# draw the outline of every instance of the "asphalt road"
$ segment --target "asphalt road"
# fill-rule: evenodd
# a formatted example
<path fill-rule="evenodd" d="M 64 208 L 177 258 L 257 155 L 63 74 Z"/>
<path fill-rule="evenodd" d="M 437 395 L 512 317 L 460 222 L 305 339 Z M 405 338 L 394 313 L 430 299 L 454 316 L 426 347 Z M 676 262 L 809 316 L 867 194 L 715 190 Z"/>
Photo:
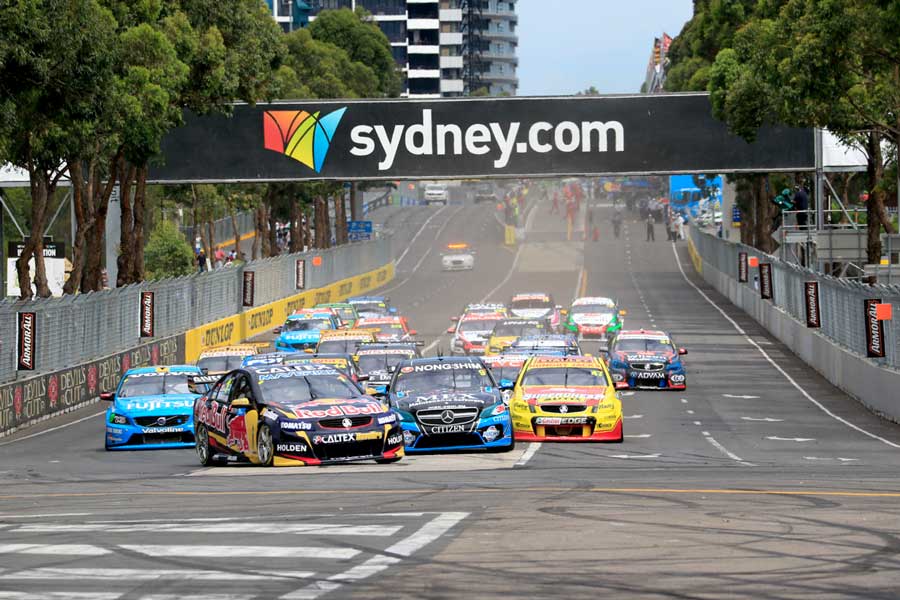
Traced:
<path fill-rule="evenodd" d="M 626 326 L 668 329 L 678 345 L 689 348 L 687 391 L 624 393 L 626 441 L 622 444 L 520 444 L 512 454 L 410 457 L 394 465 L 357 465 L 316 469 L 200 468 L 192 451 L 105 453 L 98 405 L 0 443 L 0 598 L 194 599 L 207 598 L 590 598 L 618 596 L 646 598 L 896 598 L 900 589 L 900 427 L 876 418 L 824 380 L 694 275 L 684 242 L 646 241 L 642 224 L 630 222 L 617 242 L 604 220 L 600 242 L 566 242 L 563 221 L 540 203 L 528 218 L 528 242 L 507 250 L 491 207 L 473 205 L 384 210 L 374 216 L 396 232 L 397 277 L 387 290 L 432 351 L 448 343 L 449 318 L 469 301 L 505 300 L 516 291 L 549 291 L 563 305 L 579 294 L 614 296 L 629 311 Z M 440 273 L 439 248 L 450 241 L 469 241 L 478 251 L 474 272 Z M 602 222 L 609 210 L 601 207 L 595 214 Z"/>

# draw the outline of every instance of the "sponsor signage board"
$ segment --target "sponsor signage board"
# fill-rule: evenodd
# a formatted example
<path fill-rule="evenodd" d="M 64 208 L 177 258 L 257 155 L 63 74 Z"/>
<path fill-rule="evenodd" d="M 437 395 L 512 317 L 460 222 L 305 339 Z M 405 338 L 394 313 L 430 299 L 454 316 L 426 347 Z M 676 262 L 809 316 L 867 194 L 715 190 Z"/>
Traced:
<path fill-rule="evenodd" d="M 366 241 L 371 240 L 373 229 L 372 221 L 348 221 L 348 233 L 349 241 Z"/>
<path fill-rule="evenodd" d="M 773 291 L 771 263 L 763 263 L 759 263 L 760 291 L 760 295 L 762 299 L 773 300 Z"/>
<path fill-rule="evenodd" d="M 738 281 L 744 283 L 748 281 L 748 256 L 746 252 L 739 252 L 738 257 Z"/>
<path fill-rule="evenodd" d="M 819 285 L 817 281 L 806 281 L 804 285 L 805 308 L 807 327 L 812 328 L 821 328 L 821 315 L 819 297 Z"/>
<path fill-rule="evenodd" d="M 877 308 L 882 302 L 881 299 L 866 299 L 864 303 L 867 353 L 867 357 L 874 358 L 883 358 L 886 356 L 885 345 L 885 330 L 883 321 L 878 319 Z"/>
<path fill-rule="evenodd" d="M 150 338 L 154 337 L 155 312 L 155 296 L 153 291 L 141 291 L 140 296 L 139 329 L 139 336 L 142 338 Z"/>
<path fill-rule="evenodd" d="M 305 259 L 296 259 L 295 266 L 295 287 L 297 290 L 301 290 L 305 289 L 306 285 L 305 278 Z"/>
<path fill-rule="evenodd" d="M 251 271 L 243 271 L 242 296 L 242 307 L 254 307 L 255 285 L 255 272 Z"/>
<path fill-rule="evenodd" d="M 163 162 L 151 169 L 149 181 L 163 183 L 209 181 L 352 180 L 541 176 L 797 171 L 814 169 L 813 130 L 775 126 L 762 128 L 752 145 L 729 132 L 725 124 L 713 118 L 707 93 L 544 98 L 468 98 L 429 100 L 370 100 L 289 102 L 235 106 L 231 116 L 185 114 L 185 125 L 170 132 L 162 142 Z"/>
<path fill-rule="evenodd" d="M 35 370 L 36 328 L 36 312 L 17 312 L 17 370 L 26 370 L 30 371 Z"/>

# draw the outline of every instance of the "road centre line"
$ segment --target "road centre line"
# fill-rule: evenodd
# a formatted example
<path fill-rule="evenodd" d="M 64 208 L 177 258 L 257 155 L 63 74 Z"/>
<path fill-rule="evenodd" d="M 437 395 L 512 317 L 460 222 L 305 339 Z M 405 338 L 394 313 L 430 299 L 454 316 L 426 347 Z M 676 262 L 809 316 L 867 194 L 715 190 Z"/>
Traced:
<path fill-rule="evenodd" d="M 430 222 L 447 208 L 447 206 L 443 206 L 443 207 L 430 216 L 422 225 L 411 240 L 407 247 L 395 263 L 395 268 L 399 267 L 399 265 L 413 246 L 415 242 Z"/>
<path fill-rule="evenodd" d="M 828 416 L 861 433 L 894 448 L 900 449 L 900 445 L 868 431 L 850 422 L 834 413 L 814 398 L 787 373 L 781 366 L 777 364 L 761 346 L 748 335 L 744 329 L 704 292 L 687 277 L 677 252 L 676 244 L 672 242 L 672 248 L 676 263 L 685 281 L 703 298 L 721 314 L 745 340 L 757 350 L 766 360 L 777 371 L 796 389 L 808 400 Z"/>

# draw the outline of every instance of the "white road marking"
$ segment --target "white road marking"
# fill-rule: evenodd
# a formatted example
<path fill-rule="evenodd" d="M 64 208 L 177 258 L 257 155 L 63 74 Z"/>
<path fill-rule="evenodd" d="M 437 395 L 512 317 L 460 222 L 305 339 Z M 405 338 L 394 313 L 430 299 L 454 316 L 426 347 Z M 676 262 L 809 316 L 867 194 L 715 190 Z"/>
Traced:
<path fill-rule="evenodd" d="M 321 580 L 282 596 L 281 600 L 313 600 L 322 595 L 339 589 L 342 581 L 358 581 L 380 572 L 400 562 L 401 558 L 411 556 L 429 544 L 437 540 L 470 514 L 463 512 L 446 512 L 439 515 L 424 525 L 414 533 L 389 547 L 366 561 L 343 572 L 333 575 L 326 580 Z"/>
<path fill-rule="evenodd" d="M 636 392 L 632 391 L 621 391 L 623 392 L 619 392 L 619 395 L 623 397 L 627 397 L 634 396 Z"/>
<path fill-rule="evenodd" d="M 433 247 L 430 245 L 410 272 L 408 276 L 398 283 L 390 287 L 384 289 L 379 292 L 383 294 L 398 289 L 410 281 L 413 276 L 418 270 L 424 261 L 431 253 Z M 446 220 L 435 235 L 435 240 L 439 237 L 455 216 L 465 208 L 460 207 Z M 412 242 L 401 257 L 405 256 L 412 244 Z M 443 208 L 430 217 L 434 218 Z M 394 265 L 399 264 L 399 259 Z"/>
<path fill-rule="evenodd" d="M 0 514 L 0 518 L 5 519 L 16 519 L 39 518 L 49 518 L 75 516 L 88 516 L 96 513 L 84 512 L 75 512 L 73 513 L 54 513 L 32 514 Z"/>
<path fill-rule="evenodd" d="M 274 578 L 294 579 L 311 577 L 315 574 L 311 572 L 292 572 L 288 574 L 283 573 L 256 571 L 252 573 L 212 570 L 180 569 L 80 568 L 45 567 L 18 571 L 0 573 L 0 580 L 24 580 L 55 579 L 65 581 L 95 580 L 121 582 L 130 581 L 150 581 L 162 579 L 168 581 L 268 581 Z"/>
<path fill-rule="evenodd" d="M 687 412 L 686 413 L 691 415 L 695 414 L 695 411 L 689 409 L 685 411 Z"/>
<path fill-rule="evenodd" d="M 634 434 L 630 435 L 626 435 L 624 436 L 625 438 L 638 439 L 644 439 L 652 437 L 652 434 Z"/>
<path fill-rule="evenodd" d="M 421 234 L 429 223 L 442 212 L 448 208 L 444 206 L 437 211 L 426 220 L 411 240 L 407 247 L 401 255 L 395 262 L 395 268 L 399 267 L 399 265 L 405 257 L 412 247 L 416 240 Z"/>
<path fill-rule="evenodd" d="M 760 398 L 760 396 L 750 395 L 738 395 L 726 394 L 722 394 L 722 396 L 726 398 L 737 399 L 756 399 Z"/>
<path fill-rule="evenodd" d="M 745 421 L 762 422 L 782 422 L 785 420 L 781 419 L 769 418 L 770 417 L 761 418 L 747 417 L 745 416 L 740 418 Z"/>
<path fill-rule="evenodd" d="M 88 600 L 115 600 L 121 597 L 123 593 L 117 592 L 112 593 L 106 592 L 83 592 L 61 591 L 30 592 L 10 591 L 0 591 L 0 600 L 77 600 L 81 599 Z"/>
<path fill-rule="evenodd" d="M 805 456 L 803 457 L 805 460 L 816 461 L 831 461 L 836 460 L 842 462 L 849 462 L 858 461 L 859 459 L 854 458 L 836 457 L 838 458 L 826 457 Z"/>
<path fill-rule="evenodd" d="M 625 454 L 615 455 L 609 455 L 609 458 L 624 459 L 651 459 L 660 457 L 660 453 L 653 453 L 655 454 L 637 455 L 629 455 Z"/>
<path fill-rule="evenodd" d="M 693 424 L 699 426 L 702 424 L 701 421 L 694 421 Z"/>
<path fill-rule="evenodd" d="M 801 386 L 779 365 L 769 355 L 759 344 L 749 337 L 743 328 L 720 307 L 704 292 L 687 277 L 677 252 L 676 246 L 673 242 L 672 247 L 676 262 L 683 278 L 695 291 L 720 313 L 748 343 L 755 347 L 770 364 L 776 370 L 796 389 L 807 399 L 827 415 L 862 434 L 894 448 L 900 449 L 900 445 L 868 431 L 850 422 L 834 413 L 814 398 Z"/>
<path fill-rule="evenodd" d="M 186 533 L 221 533 L 223 525 L 215 523 L 208 524 L 200 523 L 171 522 L 167 523 L 132 524 L 85 523 L 63 524 L 42 523 L 24 524 L 16 526 L 11 531 L 22 533 L 63 533 L 86 532 L 121 533 L 161 533 L 175 531 Z M 320 523 L 270 523 L 234 522 L 228 526 L 238 530 L 252 530 L 259 534 L 301 534 L 387 537 L 396 534 L 403 526 L 334 524 Z"/>
<path fill-rule="evenodd" d="M 642 414 L 635 414 L 637 415 L 632 415 L 624 416 L 625 419 L 639 419 L 643 418 L 644 415 Z"/>
<path fill-rule="evenodd" d="M 680 401 L 681 403 L 686 404 L 688 403 L 688 400 L 684 398 L 681 398 Z"/>
<path fill-rule="evenodd" d="M 172 594 L 153 594 L 141 596 L 138 600 L 252 600 L 258 597 L 256 594 L 247 595 L 241 594 L 200 594 L 196 595 Z"/>
<path fill-rule="evenodd" d="M 100 416 L 105 414 L 107 410 L 104 410 L 87 416 L 65 424 L 54 427 L 12 440 L 0 443 L 0 447 L 20 442 L 63 429 Z"/>
<path fill-rule="evenodd" d="M 747 462 L 726 448 L 719 442 L 712 437 L 708 431 L 703 431 L 702 433 L 705 439 L 718 450 L 723 454 L 732 460 L 733 460 L 744 466 L 757 466 L 752 463 Z"/>
<path fill-rule="evenodd" d="M 540 442 L 532 442 L 526 450 L 520 459 L 515 463 L 514 467 L 520 467 L 525 466 L 528 462 L 534 455 L 542 445 Z"/>
<path fill-rule="evenodd" d="M 358 555 L 362 551 L 352 548 L 322 547 L 273 547 L 269 546 L 171 545 L 118 545 L 119 548 L 149 556 L 158 557 L 226 558 L 318 558 L 342 560 L 349 559 Z"/>
<path fill-rule="evenodd" d="M 99 556 L 111 554 L 110 550 L 96 546 L 81 544 L 24 544 L 17 543 L 13 544 L 0 544 L 0 554 L 18 554 L 41 555 L 80 556 Z"/>
<path fill-rule="evenodd" d="M 767 436 L 766 439 L 776 441 L 783 441 L 802 442 L 815 441 L 815 438 L 788 438 L 776 436 Z"/>

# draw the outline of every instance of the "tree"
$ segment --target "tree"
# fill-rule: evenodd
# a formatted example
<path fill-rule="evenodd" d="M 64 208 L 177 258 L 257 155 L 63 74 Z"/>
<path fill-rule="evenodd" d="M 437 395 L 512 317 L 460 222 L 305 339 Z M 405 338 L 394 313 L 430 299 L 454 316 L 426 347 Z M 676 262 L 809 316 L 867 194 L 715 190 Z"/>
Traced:
<path fill-rule="evenodd" d="M 194 272 L 194 252 L 176 225 L 167 221 L 160 221 L 151 232 L 145 250 L 145 258 L 147 270 L 147 278 L 152 279 L 158 279 L 188 275 Z"/>
<path fill-rule="evenodd" d="M 600 94 L 599 90 L 595 86 L 591 85 L 591 86 L 582 91 L 577 92 L 575 96 L 599 96 Z"/>

